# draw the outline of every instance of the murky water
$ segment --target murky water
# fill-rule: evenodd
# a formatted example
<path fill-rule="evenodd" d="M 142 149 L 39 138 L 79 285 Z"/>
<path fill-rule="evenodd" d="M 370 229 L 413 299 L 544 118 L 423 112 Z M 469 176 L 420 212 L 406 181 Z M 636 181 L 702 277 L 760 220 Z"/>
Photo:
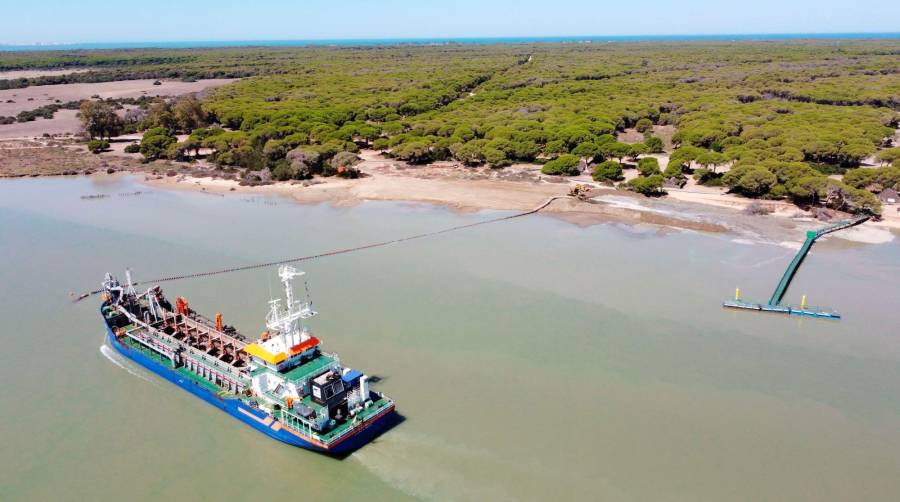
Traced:
<path fill-rule="evenodd" d="M 765 300 L 794 252 L 786 247 L 732 242 L 733 237 L 609 225 L 582 228 L 542 215 L 304 264 L 319 317 L 312 323 L 318 335 L 349 364 L 380 377 L 376 387 L 394 398 L 405 420 L 374 443 L 341 461 L 277 443 L 105 349 L 96 299 L 71 305 L 68 292 L 96 288 L 104 272 L 133 267 L 137 280 L 318 252 L 487 218 L 496 212 L 460 215 L 436 206 L 372 202 L 353 208 L 298 205 L 275 199 L 152 190 L 125 178 L 103 181 L 80 178 L 0 182 L 0 341 L 0 379 L 3 383 L 0 428 L 0 500 L 350 500 L 454 499 L 459 500 L 896 500 L 900 490 L 900 244 L 848 246 L 833 238 L 816 246 L 787 297 L 796 303 L 804 292 L 811 303 L 838 307 L 846 319 L 834 322 L 723 311 L 718 305 L 740 285 L 746 296 Z M 163 285 L 206 313 L 220 312 L 248 336 L 261 332 L 270 290 L 278 288 L 273 271 L 255 271 Z M 82 194 L 109 194 L 109 198 L 82 200 Z"/>

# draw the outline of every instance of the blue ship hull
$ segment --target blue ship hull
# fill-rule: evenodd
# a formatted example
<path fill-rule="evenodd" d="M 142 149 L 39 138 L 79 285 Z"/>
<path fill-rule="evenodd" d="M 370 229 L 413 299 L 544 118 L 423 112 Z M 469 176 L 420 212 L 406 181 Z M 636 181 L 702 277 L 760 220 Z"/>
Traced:
<path fill-rule="evenodd" d="M 270 437 L 291 445 L 315 451 L 337 454 L 343 454 L 351 452 L 370 442 L 386 424 L 394 410 L 392 406 L 373 418 L 367 421 L 364 428 L 355 432 L 350 436 L 333 445 L 326 446 L 310 438 L 305 439 L 298 433 L 291 431 L 265 412 L 250 406 L 237 398 L 224 398 L 214 393 L 172 369 L 121 343 L 106 322 L 107 337 L 111 346 L 122 355 L 237 419 Z"/>

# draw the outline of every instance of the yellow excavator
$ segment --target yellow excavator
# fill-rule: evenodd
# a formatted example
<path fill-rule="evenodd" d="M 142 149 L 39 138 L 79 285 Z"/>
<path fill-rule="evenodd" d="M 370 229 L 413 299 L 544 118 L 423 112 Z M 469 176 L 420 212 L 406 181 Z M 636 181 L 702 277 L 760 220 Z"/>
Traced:
<path fill-rule="evenodd" d="M 586 200 L 591 187 L 583 184 L 577 184 L 569 190 L 568 195 L 575 198 L 579 200 Z"/>

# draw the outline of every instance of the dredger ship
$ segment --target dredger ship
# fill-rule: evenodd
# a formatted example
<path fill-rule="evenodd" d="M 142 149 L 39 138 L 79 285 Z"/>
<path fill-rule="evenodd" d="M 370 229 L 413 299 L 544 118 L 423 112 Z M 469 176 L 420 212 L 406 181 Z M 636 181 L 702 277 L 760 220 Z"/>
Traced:
<path fill-rule="evenodd" d="M 337 355 L 323 351 L 321 340 L 312 334 L 304 321 L 315 315 L 308 294 L 304 302 L 295 300 L 292 281 L 303 273 L 290 266 L 280 266 L 278 273 L 284 287 L 285 299 L 271 300 L 265 331 L 257 341 L 250 343 L 232 327 L 223 325 L 221 313 L 211 320 L 194 311 L 184 297 L 177 297 L 174 307 L 158 285 L 138 294 L 127 270 L 125 285 L 108 273 L 103 283 L 104 299 L 100 310 L 108 332 L 109 343 L 121 354 L 272 438 L 310 450 L 338 454 L 351 452 L 372 440 L 388 421 L 396 406 L 391 399 L 369 388 L 369 377 L 360 371 L 344 367 Z"/>

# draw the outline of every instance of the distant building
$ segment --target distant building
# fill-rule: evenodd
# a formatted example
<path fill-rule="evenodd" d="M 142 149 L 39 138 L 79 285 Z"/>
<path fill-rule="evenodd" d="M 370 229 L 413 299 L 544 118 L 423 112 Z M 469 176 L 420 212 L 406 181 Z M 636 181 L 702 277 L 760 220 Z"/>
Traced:
<path fill-rule="evenodd" d="M 896 190 L 888 188 L 888 189 L 883 190 L 877 195 L 880 201 L 885 204 L 895 204 L 900 203 L 900 195 Z"/>

